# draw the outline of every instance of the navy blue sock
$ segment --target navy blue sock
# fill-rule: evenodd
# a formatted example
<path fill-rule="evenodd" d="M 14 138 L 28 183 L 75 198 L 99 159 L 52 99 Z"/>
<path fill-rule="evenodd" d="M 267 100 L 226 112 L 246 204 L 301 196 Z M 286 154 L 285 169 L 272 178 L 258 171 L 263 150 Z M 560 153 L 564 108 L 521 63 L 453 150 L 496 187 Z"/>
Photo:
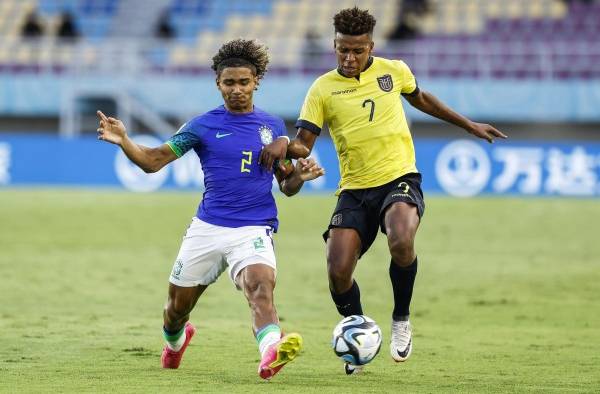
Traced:
<path fill-rule="evenodd" d="M 352 315 L 363 315 L 360 299 L 360 290 L 355 280 L 353 283 L 350 289 L 344 293 L 340 294 L 336 294 L 330 290 L 332 298 L 335 304 L 338 311 L 342 316 L 346 317 Z"/>
<path fill-rule="evenodd" d="M 171 336 L 177 335 L 181 333 L 183 329 L 183 328 L 173 331 L 168 330 L 163 324 L 163 331 L 166 335 Z"/>
<path fill-rule="evenodd" d="M 417 268 L 418 262 L 416 256 L 415 259 L 411 265 L 405 267 L 401 267 L 396 264 L 392 260 L 390 264 L 389 273 L 392 285 L 394 297 L 394 302 L 393 319 L 397 321 L 400 320 L 408 320 L 410 303 L 412 296 L 414 284 L 417 272 Z"/>

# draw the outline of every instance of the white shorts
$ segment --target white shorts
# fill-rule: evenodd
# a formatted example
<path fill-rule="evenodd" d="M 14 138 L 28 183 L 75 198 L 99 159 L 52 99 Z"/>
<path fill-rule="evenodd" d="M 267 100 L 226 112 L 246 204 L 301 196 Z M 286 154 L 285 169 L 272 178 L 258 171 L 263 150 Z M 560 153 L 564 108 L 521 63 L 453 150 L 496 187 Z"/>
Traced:
<path fill-rule="evenodd" d="M 252 264 L 265 264 L 276 270 L 276 261 L 274 253 L 271 226 L 246 226 L 237 228 L 223 227 L 207 223 L 194 217 L 184 236 L 177 258 L 170 276 L 170 283 L 183 287 L 193 287 L 199 285 L 208 285 L 214 283 L 221 274 L 228 268 L 229 277 L 239 290 L 236 280 L 237 276 L 242 269 Z"/>

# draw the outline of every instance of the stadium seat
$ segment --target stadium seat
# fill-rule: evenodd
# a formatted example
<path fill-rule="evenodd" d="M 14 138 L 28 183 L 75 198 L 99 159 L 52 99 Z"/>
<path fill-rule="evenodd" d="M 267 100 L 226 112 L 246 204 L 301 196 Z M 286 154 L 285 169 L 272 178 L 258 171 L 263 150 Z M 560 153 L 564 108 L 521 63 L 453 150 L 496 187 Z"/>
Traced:
<path fill-rule="evenodd" d="M 377 19 L 377 27 L 374 34 L 377 54 L 406 58 L 419 74 L 442 76 L 498 74 L 509 75 L 533 75 L 533 68 L 542 76 L 555 71 L 556 77 L 566 73 L 566 56 L 553 56 L 566 48 L 579 48 L 571 57 L 573 74 L 594 75 L 598 67 L 594 59 L 600 50 L 597 38 L 600 34 L 600 2 L 592 2 L 553 0 L 429 0 L 430 8 L 416 17 L 419 35 L 414 42 L 419 45 L 389 42 L 388 36 L 395 28 L 405 5 L 403 1 L 361 0 L 359 6 L 370 10 Z M 324 49 L 331 48 L 332 16 L 341 8 L 355 6 L 356 0 L 323 1 L 319 0 L 148 0 L 148 4 L 165 4 L 171 22 L 176 33 L 172 45 L 162 46 L 155 51 L 142 51 L 142 56 L 154 66 L 176 67 L 178 71 L 188 67 L 193 71 L 208 68 L 215 51 L 224 40 L 240 37 L 258 38 L 271 48 L 273 69 L 295 68 L 315 71 L 331 67 L 331 53 L 326 49 L 317 60 L 313 55 L 309 67 L 301 63 L 308 32 L 314 33 Z M 91 67 L 100 46 L 115 35 L 125 3 L 117 0 L 1 0 L 0 5 L 0 34 L 3 38 L 0 49 L 4 55 L 16 45 L 10 44 L 18 40 L 23 22 L 29 10 L 37 9 L 45 28 L 47 45 L 56 45 L 51 39 L 56 31 L 60 14 L 66 9 L 72 13 L 83 38 L 82 54 L 75 56 L 61 54 L 72 52 L 72 48 L 51 55 L 44 49 L 35 57 L 25 48 L 9 60 L 14 63 L 45 64 L 80 61 Z M 488 67 L 492 59 L 499 60 L 509 68 L 498 73 Z M 524 43 L 532 43 L 529 55 L 518 48 Z M 456 51 L 463 46 L 466 52 Z M 2 55 L 0 62 L 8 60 Z"/>

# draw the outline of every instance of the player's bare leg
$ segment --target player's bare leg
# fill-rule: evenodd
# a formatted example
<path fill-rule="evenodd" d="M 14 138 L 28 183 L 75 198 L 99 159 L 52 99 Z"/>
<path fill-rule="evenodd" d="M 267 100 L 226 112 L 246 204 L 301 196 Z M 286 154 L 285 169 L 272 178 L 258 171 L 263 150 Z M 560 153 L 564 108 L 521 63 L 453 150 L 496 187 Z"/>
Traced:
<path fill-rule="evenodd" d="M 297 332 L 282 336 L 274 303 L 275 273 L 273 268 L 265 264 L 253 264 L 245 268 L 238 274 L 237 283 L 242 289 L 248 301 L 252 313 L 253 329 L 258 343 L 261 359 L 258 369 L 259 376 L 264 379 L 270 379 L 288 363 L 296 358 L 302 346 L 302 338 Z"/>
<path fill-rule="evenodd" d="M 170 331 L 175 331 L 183 328 L 186 322 L 188 321 L 190 312 L 192 311 L 202 293 L 209 287 L 201 285 L 193 287 L 182 287 L 169 283 L 168 299 L 163 312 L 164 322 L 165 328 Z"/>
<path fill-rule="evenodd" d="M 333 228 L 329 230 L 329 237 L 327 241 L 327 265 L 330 291 L 333 300 L 339 313 L 344 316 L 357 315 L 363 315 L 360 299 L 360 291 L 357 283 L 353 279 L 353 273 L 357 264 L 361 249 L 361 240 L 357 231 L 349 228 Z M 361 366 L 356 366 L 346 363 L 344 366 L 345 373 L 349 375 L 358 373 L 363 370 Z"/>
<path fill-rule="evenodd" d="M 168 299 L 163 312 L 164 322 L 163 331 L 165 339 L 167 343 L 161 355 L 161 361 L 163 368 L 170 368 L 174 369 L 179 367 L 183 354 L 196 331 L 195 327 L 189 322 L 189 315 L 201 294 L 205 291 L 208 286 L 181 287 L 169 283 Z"/>
<path fill-rule="evenodd" d="M 333 300 L 340 314 L 345 317 L 356 314 L 362 314 L 362 308 L 360 302 L 360 294 L 358 286 L 353 279 L 353 273 L 359 257 L 361 248 L 361 241 L 357 231 L 349 228 L 333 228 L 329 230 L 329 237 L 327 241 L 327 263 L 329 286 Z"/>
<path fill-rule="evenodd" d="M 393 359 L 398 362 L 404 361 L 410 356 L 412 349 L 412 332 L 409 320 L 409 310 L 417 269 L 417 259 L 414 247 L 414 240 L 420 221 L 416 206 L 402 202 L 396 202 L 386 210 L 384 220 L 388 241 L 389 248 L 392 259 L 389 272 L 394 294 L 395 305 L 392 317 L 392 326 L 390 348 L 390 353 Z"/>
<path fill-rule="evenodd" d="M 273 300 L 273 294 L 275 286 L 275 272 L 272 267 L 265 264 L 254 264 L 246 267 L 238 274 L 237 283 L 242 289 L 247 299 L 252 315 L 253 325 L 254 331 L 268 324 L 278 324 L 278 319 Z"/>
<path fill-rule="evenodd" d="M 395 264 L 400 267 L 407 267 L 412 264 L 416 256 L 414 248 L 414 241 L 420 221 L 417 211 L 417 207 L 411 204 L 400 202 L 396 202 L 388 207 L 385 213 L 384 220 L 390 253 Z"/>

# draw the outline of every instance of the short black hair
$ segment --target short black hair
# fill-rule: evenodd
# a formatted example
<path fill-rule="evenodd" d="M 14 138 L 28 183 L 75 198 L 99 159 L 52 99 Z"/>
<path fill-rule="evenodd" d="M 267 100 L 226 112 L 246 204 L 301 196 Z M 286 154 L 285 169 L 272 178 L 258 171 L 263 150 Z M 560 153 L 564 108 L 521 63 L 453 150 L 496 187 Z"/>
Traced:
<path fill-rule="evenodd" d="M 358 35 L 367 34 L 372 35 L 377 20 L 370 14 L 368 10 L 362 10 L 355 6 L 354 8 L 350 8 L 344 9 L 339 12 L 333 17 L 335 32 L 347 35 Z"/>
<path fill-rule="evenodd" d="M 222 70 L 228 67 L 249 67 L 259 80 L 266 74 L 269 59 L 268 50 L 266 46 L 254 40 L 247 40 L 239 38 L 228 42 L 222 45 L 217 54 L 212 58 L 213 63 L 211 68 L 216 72 L 218 77 L 221 74 Z"/>

